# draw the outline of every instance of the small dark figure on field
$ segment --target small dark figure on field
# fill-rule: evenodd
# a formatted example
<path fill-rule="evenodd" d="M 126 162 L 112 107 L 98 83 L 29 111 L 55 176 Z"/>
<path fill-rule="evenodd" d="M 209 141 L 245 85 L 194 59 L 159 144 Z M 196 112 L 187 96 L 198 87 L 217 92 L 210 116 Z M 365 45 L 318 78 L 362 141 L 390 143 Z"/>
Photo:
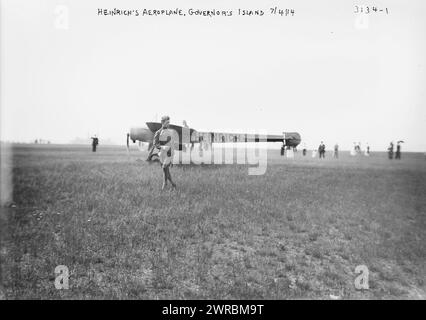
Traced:
<path fill-rule="evenodd" d="M 338 158 L 338 151 L 339 147 L 337 143 L 336 143 L 334 147 L 334 151 L 333 156 L 334 158 Z"/>
<path fill-rule="evenodd" d="M 99 144 L 99 140 L 96 135 L 93 137 L 91 137 L 92 141 L 92 152 L 96 152 L 97 145 Z"/>
<path fill-rule="evenodd" d="M 318 150 L 319 154 L 319 158 L 322 159 L 320 158 L 325 158 L 325 146 L 322 140 L 321 143 L 319 146 Z"/>
<path fill-rule="evenodd" d="M 395 159 L 399 159 L 400 161 L 401 157 L 401 142 L 398 142 L 397 144 L 395 156 Z"/>
<path fill-rule="evenodd" d="M 394 147 L 394 146 L 393 142 L 390 142 L 390 144 L 388 148 L 388 155 L 389 159 L 393 159 Z"/>
<path fill-rule="evenodd" d="M 354 144 L 353 155 L 357 155 L 361 153 L 361 146 L 360 142 L 356 143 L 358 142 L 355 142 L 354 141 L 353 146 Z"/>
<path fill-rule="evenodd" d="M 306 156 L 307 150 L 305 145 L 302 151 L 302 155 L 305 156 Z"/>

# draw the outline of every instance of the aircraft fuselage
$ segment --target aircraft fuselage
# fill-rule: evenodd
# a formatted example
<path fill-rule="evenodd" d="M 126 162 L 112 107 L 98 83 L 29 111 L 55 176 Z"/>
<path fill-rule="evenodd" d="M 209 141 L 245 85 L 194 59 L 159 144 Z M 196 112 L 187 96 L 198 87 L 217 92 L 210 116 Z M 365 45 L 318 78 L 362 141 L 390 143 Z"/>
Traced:
<path fill-rule="evenodd" d="M 244 142 L 282 142 L 287 148 L 294 148 L 301 143 L 301 139 L 300 134 L 296 132 L 285 132 L 280 135 L 268 135 L 264 136 L 257 134 L 222 133 L 218 132 L 199 132 L 194 129 L 171 124 L 170 123 L 169 128 L 176 131 L 179 136 L 179 149 L 182 149 L 182 145 L 192 143 L 199 143 L 203 142 L 208 143 Z M 152 143 L 155 132 L 161 128 L 161 122 L 147 122 L 145 127 L 134 127 L 130 129 L 129 138 L 134 142 L 138 141 Z"/>

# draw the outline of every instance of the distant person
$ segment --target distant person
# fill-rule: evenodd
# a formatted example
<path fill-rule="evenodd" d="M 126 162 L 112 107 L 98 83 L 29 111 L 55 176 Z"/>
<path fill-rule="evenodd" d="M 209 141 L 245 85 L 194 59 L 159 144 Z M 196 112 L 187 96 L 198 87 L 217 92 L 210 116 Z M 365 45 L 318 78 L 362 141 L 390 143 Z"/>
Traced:
<path fill-rule="evenodd" d="M 306 145 L 304 145 L 304 147 L 302 151 L 302 155 L 305 156 L 306 156 L 307 152 Z"/>
<path fill-rule="evenodd" d="M 399 142 L 401 141 L 397 142 L 396 152 L 395 155 L 395 159 L 396 159 L 400 160 L 401 158 L 401 142 Z"/>
<path fill-rule="evenodd" d="M 392 143 L 391 141 L 390 144 L 388 148 L 388 157 L 389 159 L 393 159 L 394 147 L 393 141 Z"/>
<path fill-rule="evenodd" d="M 284 144 L 283 146 L 282 144 L 280 152 L 281 156 L 284 156 L 285 150 Z"/>
<path fill-rule="evenodd" d="M 334 151 L 333 156 L 334 158 L 338 158 L 338 151 L 339 147 L 337 143 L 336 143 L 334 147 Z"/>
<path fill-rule="evenodd" d="M 350 154 L 351 156 L 355 156 L 356 154 L 356 144 L 354 141 L 353 146 L 352 150 L 351 148 Z"/>
<path fill-rule="evenodd" d="M 325 146 L 322 140 L 321 143 L 318 148 L 319 156 L 320 160 L 322 158 L 325 158 Z"/>
<path fill-rule="evenodd" d="M 99 144 L 99 140 L 96 135 L 93 137 L 91 137 L 92 141 L 92 152 L 96 152 L 97 145 Z"/>
<path fill-rule="evenodd" d="M 370 156 L 370 147 L 368 143 L 367 143 L 366 147 L 365 156 Z"/>

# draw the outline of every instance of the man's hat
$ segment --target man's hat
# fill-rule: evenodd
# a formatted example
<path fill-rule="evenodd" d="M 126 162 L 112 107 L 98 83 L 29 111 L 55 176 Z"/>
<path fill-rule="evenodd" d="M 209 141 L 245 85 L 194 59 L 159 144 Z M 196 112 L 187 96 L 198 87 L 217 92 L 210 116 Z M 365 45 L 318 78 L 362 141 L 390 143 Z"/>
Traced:
<path fill-rule="evenodd" d="M 161 119 L 161 123 L 163 124 L 170 121 L 170 117 L 168 116 L 163 116 Z"/>

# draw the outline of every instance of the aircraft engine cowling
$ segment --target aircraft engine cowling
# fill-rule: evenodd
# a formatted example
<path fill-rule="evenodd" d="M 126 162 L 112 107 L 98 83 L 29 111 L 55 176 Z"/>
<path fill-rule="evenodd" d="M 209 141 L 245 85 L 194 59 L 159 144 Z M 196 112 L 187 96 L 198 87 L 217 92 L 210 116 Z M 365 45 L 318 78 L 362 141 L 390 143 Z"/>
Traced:
<path fill-rule="evenodd" d="M 134 142 L 138 141 L 151 143 L 153 139 L 154 134 L 146 127 L 134 127 L 130 129 L 130 133 L 129 136 L 131 141 Z"/>
<path fill-rule="evenodd" d="M 285 144 L 286 146 L 291 147 L 297 147 L 297 145 L 299 145 L 301 141 L 301 137 L 299 133 L 295 132 L 285 132 L 284 134 Z"/>

